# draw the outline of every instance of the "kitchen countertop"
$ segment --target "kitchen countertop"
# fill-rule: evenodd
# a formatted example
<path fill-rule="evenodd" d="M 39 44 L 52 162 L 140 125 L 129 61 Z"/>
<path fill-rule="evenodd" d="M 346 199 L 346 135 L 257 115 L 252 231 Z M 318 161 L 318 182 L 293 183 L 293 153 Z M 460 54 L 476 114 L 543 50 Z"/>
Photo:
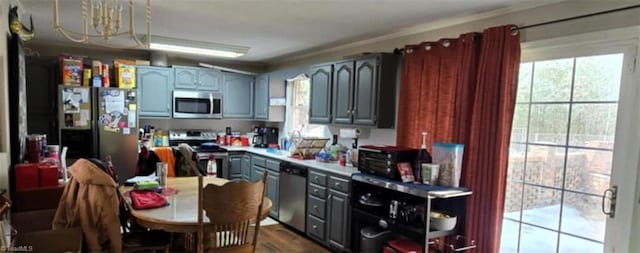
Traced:
<path fill-rule="evenodd" d="M 344 176 L 351 177 L 351 175 L 358 172 L 357 168 L 350 165 L 344 166 L 340 166 L 337 161 L 333 161 L 328 163 L 320 162 L 312 159 L 308 160 L 304 160 L 296 159 L 289 157 L 289 153 L 278 150 L 278 153 L 273 153 L 267 152 L 267 149 L 263 148 L 248 147 L 244 147 L 224 146 L 225 149 L 230 152 L 248 152 L 254 154 L 276 159 L 293 163 L 299 165 L 307 167 L 313 169 L 320 170 L 341 175 Z"/>

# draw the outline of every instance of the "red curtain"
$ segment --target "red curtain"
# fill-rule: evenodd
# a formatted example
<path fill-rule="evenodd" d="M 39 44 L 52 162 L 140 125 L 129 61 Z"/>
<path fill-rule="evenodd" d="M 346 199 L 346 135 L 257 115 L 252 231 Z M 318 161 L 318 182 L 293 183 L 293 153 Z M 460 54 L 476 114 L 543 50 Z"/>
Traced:
<path fill-rule="evenodd" d="M 428 150 L 432 141 L 445 142 L 464 142 L 468 126 L 468 119 L 458 116 L 470 114 L 473 97 L 469 98 L 475 89 L 475 75 L 478 61 L 480 41 L 477 33 L 462 34 L 458 39 L 442 39 L 437 42 L 424 42 L 418 45 L 406 46 L 403 64 L 402 83 L 400 90 L 400 100 L 398 114 L 397 143 L 400 146 L 419 148 L 421 144 L 421 132 L 428 132 L 427 141 Z"/>
<path fill-rule="evenodd" d="M 461 185 L 470 188 L 474 193 L 468 199 L 467 212 L 464 232 L 468 240 L 475 240 L 477 245 L 476 252 L 498 252 L 502 220 L 506 180 L 508 148 L 515 101 L 518 69 L 520 60 L 520 48 L 519 35 L 512 32 L 512 25 L 486 29 L 482 34 L 472 33 L 464 34 L 456 39 L 443 39 L 437 42 L 425 42 L 418 45 L 410 45 L 405 47 L 398 117 L 397 138 L 397 145 L 418 148 L 421 143 L 420 133 L 424 131 L 429 133 L 427 140 L 429 150 L 432 142 L 455 142 L 465 144 L 464 158 Z"/>

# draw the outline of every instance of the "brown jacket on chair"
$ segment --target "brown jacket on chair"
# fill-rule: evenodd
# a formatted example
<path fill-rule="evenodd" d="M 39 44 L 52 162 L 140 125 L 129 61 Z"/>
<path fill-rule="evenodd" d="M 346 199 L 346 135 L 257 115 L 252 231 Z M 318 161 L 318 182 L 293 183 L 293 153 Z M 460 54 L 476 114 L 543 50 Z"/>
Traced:
<path fill-rule="evenodd" d="M 68 169 L 72 177 L 66 186 L 59 203 L 53 222 L 53 229 L 73 227 L 81 227 L 87 247 L 90 252 L 100 252 L 102 249 L 101 245 L 108 240 L 110 241 L 110 252 L 122 252 L 122 243 L 120 231 L 119 210 L 119 204 L 116 189 L 117 185 L 113 178 L 91 161 L 84 159 L 79 159 Z"/>

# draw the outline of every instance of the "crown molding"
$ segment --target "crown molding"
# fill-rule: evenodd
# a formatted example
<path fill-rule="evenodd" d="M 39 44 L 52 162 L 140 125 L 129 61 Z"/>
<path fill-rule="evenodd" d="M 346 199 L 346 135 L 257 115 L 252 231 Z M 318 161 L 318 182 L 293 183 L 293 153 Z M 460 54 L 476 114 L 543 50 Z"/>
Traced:
<path fill-rule="evenodd" d="M 517 5 L 494 10 L 476 14 L 448 18 L 404 28 L 392 33 L 354 42 L 344 44 L 323 49 L 309 49 L 314 52 L 304 53 L 299 55 L 291 54 L 288 56 L 281 56 L 271 61 L 271 65 L 275 65 L 292 61 L 308 58 L 319 55 L 370 44 L 415 34 L 422 33 L 448 27 L 490 18 L 511 13 L 566 1 L 567 0 L 543 0 L 539 1 L 532 1 Z"/>

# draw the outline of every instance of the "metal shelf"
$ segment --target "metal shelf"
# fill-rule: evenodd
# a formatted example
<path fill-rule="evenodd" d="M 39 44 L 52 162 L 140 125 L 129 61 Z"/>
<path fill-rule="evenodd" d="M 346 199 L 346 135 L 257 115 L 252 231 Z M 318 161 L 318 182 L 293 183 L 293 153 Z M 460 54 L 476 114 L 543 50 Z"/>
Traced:
<path fill-rule="evenodd" d="M 423 198 L 449 198 L 472 195 L 472 193 L 469 189 L 460 187 L 454 187 L 438 186 L 410 183 L 404 183 L 377 176 L 359 173 L 351 175 L 353 180 L 365 183 L 394 191 L 406 193 L 411 195 Z"/>
<path fill-rule="evenodd" d="M 460 231 L 456 229 L 444 231 L 428 229 L 430 228 L 429 214 L 432 210 L 432 201 L 437 201 L 439 207 L 444 201 L 447 203 L 457 203 L 452 205 L 453 210 L 460 220 L 464 221 L 465 209 L 464 199 L 457 197 L 465 197 L 473 194 L 469 189 L 460 187 L 450 187 L 408 183 L 404 183 L 386 178 L 362 173 L 352 174 L 353 186 L 360 185 L 366 189 L 367 185 L 370 187 L 383 189 L 416 197 L 424 201 L 424 206 L 427 211 L 424 222 L 418 222 L 414 224 L 401 224 L 384 216 L 380 217 L 380 213 L 374 214 L 368 211 L 353 207 L 354 214 L 372 222 L 380 224 L 382 220 L 386 221 L 389 229 L 400 233 L 411 234 L 419 237 L 424 244 L 424 252 L 428 252 L 429 245 L 437 238 L 456 235 L 456 239 L 459 235 Z M 454 251 L 461 249 L 465 250 L 469 247 L 457 248 L 453 247 Z M 462 224 L 457 224 L 456 227 L 465 226 Z"/>

